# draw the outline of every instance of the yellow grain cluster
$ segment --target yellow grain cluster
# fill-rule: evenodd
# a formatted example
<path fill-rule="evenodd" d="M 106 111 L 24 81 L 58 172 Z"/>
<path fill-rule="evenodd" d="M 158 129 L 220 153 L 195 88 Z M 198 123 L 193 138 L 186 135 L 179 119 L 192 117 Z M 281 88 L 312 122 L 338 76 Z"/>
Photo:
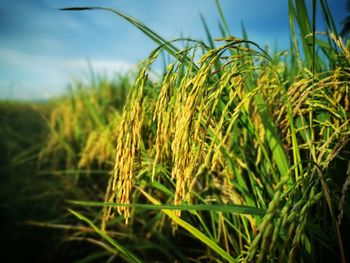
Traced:
<path fill-rule="evenodd" d="M 172 113 L 174 104 L 170 100 L 172 99 L 172 95 L 176 86 L 175 82 L 177 75 L 173 72 L 174 64 L 170 64 L 168 67 L 167 73 L 164 78 L 163 84 L 156 104 L 153 116 L 153 121 L 157 123 L 157 127 L 156 140 L 155 145 L 156 151 L 152 174 L 152 180 L 154 180 L 155 174 L 155 170 L 156 164 L 171 157 L 171 150 L 170 143 L 174 127 L 173 126 L 173 115 Z"/>
<path fill-rule="evenodd" d="M 117 140 L 117 133 L 115 132 L 118 128 L 121 118 L 119 113 L 115 112 L 111 117 L 108 125 L 99 129 L 94 130 L 90 133 L 82 150 L 78 165 L 79 168 L 88 168 L 92 166 L 96 161 L 99 166 L 105 164 L 109 160 L 113 159 L 115 155 L 115 147 Z"/>
<path fill-rule="evenodd" d="M 156 169 L 157 163 L 168 162 L 171 166 L 171 179 L 175 182 L 174 204 L 179 205 L 182 201 L 191 202 L 192 191 L 195 186 L 200 184 L 200 177 L 204 170 L 214 173 L 218 170 L 225 170 L 226 164 L 222 155 L 221 147 L 228 149 L 234 124 L 242 111 L 250 112 L 250 102 L 257 91 L 247 92 L 244 87 L 244 73 L 240 67 L 239 58 L 244 59 L 247 54 L 241 49 L 242 55 L 235 55 L 224 59 L 229 60 L 218 68 L 218 61 L 235 46 L 230 42 L 223 46 L 205 53 L 198 62 L 199 68 L 195 71 L 192 65 L 185 65 L 184 61 L 174 63 L 169 65 L 166 74 L 162 80 L 157 96 L 144 95 L 148 68 L 156 57 L 155 53 L 149 59 L 146 66 L 140 72 L 124 112 L 118 131 L 118 137 L 115 166 L 112 178 L 109 183 L 105 201 L 121 204 L 130 204 L 131 189 L 135 180 L 135 175 L 140 168 L 136 169 L 135 161 L 141 164 L 142 126 L 151 125 L 144 120 L 145 114 L 151 115 L 147 118 L 155 124 L 157 129 L 151 145 L 146 154 L 154 160 L 150 173 L 152 180 L 159 179 Z M 113 217 L 113 211 L 111 207 L 107 207 L 104 214 L 102 227 L 105 228 L 107 221 Z M 122 206 L 117 209 L 118 213 L 123 214 L 127 223 L 130 216 L 129 207 Z M 225 106 L 220 104 L 220 97 L 224 96 L 229 95 Z M 237 201 L 241 198 L 237 194 L 232 196 L 232 200 Z M 232 191 L 234 187 L 231 183 L 227 192 Z M 144 104 L 147 100 L 147 113 Z"/>
<path fill-rule="evenodd" d="M 47 144 L 40 153 L 38 161 L 43 162 L 47 159 L 51 160 L 52 164 L 55 168 L 61 166 L 60 159 L 62 151 L 66 151 L 66 155 L 64 159 L 66 169 L 76 166 L 75 165 L 77 158 L 74 152 L 70 147 L 75 144 L 80 138 L 83 128 L 91 129 L 91 122 L 87 120 L 82 128 L 80 124 L 84 111 L 84 104 L 79 100 L 71 104 L 68 99 L 66 103 L 62 103 L 56 107 L 49 117 L 48 124 L 51 131 Z"/>
<path fill-rule="evenodd" d="M 117 131 L 118 135 L 115 162 L 113 174 L 109 182 L 105 198 L 105 202 L 109 203 L 130 204 L 131 189 L 135 179 L 134 177 L 135 161 L 141 164 L 141 142 L 142 128 L 145 111 L 144 104 L 144 95 L 143 93 L 148 80 L 147 70 L 149 65 L 155 60 L 159 53 L 155 52 L 146 63 L 149 62 L 141 70 L 129 97 L 123 113 L 122 119 Z M 102 229 L 105 229 L 107 221 L 114 216 L 114 212 L 111 207 L 105 207 L 102 222 Z M 130 216 L 130 211 L 129 207 L 118 207 L 117 212 L 124 215 L 127 224 Z"/>

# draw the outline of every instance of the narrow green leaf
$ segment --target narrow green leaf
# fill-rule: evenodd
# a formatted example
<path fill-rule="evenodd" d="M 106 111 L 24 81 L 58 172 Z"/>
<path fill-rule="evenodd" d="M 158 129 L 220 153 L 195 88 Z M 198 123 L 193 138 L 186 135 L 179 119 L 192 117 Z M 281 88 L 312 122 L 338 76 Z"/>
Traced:
<path fill-rule="evenodd" d="M 225 36 L 229 36 L 230 34 L 230 30 L 226 19 L 220 4 L 220 1 L 218 0 L 216 0 L 216 5 L 220 18 L 223 31 L 224 35 Z"/>
<path fill-rule="evenodd" d="M 268 111 L 268 108 L 262 94 L 258 93 L 254 96 L 254 100 L 257 106 L 264 128 L 266 132 L 266 140 L 269 146 L 273 159 L 277 166 L 282 178 L 288 174 L 290 165 L 286 154 L 284 150 L 282 142 L 280 138 L 276 127 Z M 254 85 L 250 75 L 246 80 L 247 86 L 249 91 L 253 91 Z M 277 178 L 274 179 L 277 180 Z"/>
<path fill-rule="evenodd" d="M 187 56 L 179 56 L 180 49 L 173 45 L 171 41 L 166 40 L 154 31 L 148 27 L 140 21 L 120 11 L 115 9 L 104 7 L 72 7 L 68 8 L 62 8 L 59 10 L 64 11 L 74 11 L 97 10 L 102 10 L 111 12 L 121 17 L 130 23 L 137 28 L 152 40 L 160 46 L 161 46 L 175 58 L 181 60 L 185 59 L 186 63 L 190 64 L 191 62 L 192 64 L 191 59 Z M 197 69 L 197 65 L 193 65 L 195 69 Z"/>
<path fill-rule="evenodd" d="M 129 262 L 134 262 L 141 263 L 142 261 L 137 258 L 137 257 L 125 248 L 110 237 L 104 232 L 94 225 L 94 223 L 92 222 L 84 216 L 79 213 L 74 211 L 70 209 L 68 209 L 71 213 L 81 220 L 82 220 L 89 224 L 94 230 L 97 233 L 119 251 L 120 251 L 124 258 Z"/>
<path fill-rule="evenodd" d="M 212 35 L 211 34 L 208 26 L 205 20 L 205 19 L 202 14 L 200 14 L 200 18 L 204 28 L 207 38 L 210 48 L 214 49 L 215 47 L 215 46 Z"/>
<path fill-rule="evenodd" d="M 182 227 L 190 233 L 199 240 L 205 244 L 218 254 L 224 259 L 231 263 L 237 262 L 239 262 L 230 256 L 232 255 L 229 254 L 219 246 L 218 246 L 216 242 L 205 235 L 196 228 L 194 227 L 190 224 L 183 220 L 175 214 L 175 213 L 168 209 L 162 209 L 162 213 L 163 212 L 167 215 L 177 224 Z M 160 202 L 139 188 L 139 189 L 145 197 L 155 205 L 159 205 L 161 203 Z"/>
<path fill-rule="evenodd" d="M 264 216 L 266 211 L 265 209 L 258 208 L 250 206 L 238 205 L 223 205 L 201 204 L 194 205 L 186 204 L 179 205 L 161 204 L 126 204 L 110 203 L 87 201 L 75 201 L 73 200 L 68 202 L 79 205 L 88 206 L 95 206 L 99 207 L 103 206 L 120 207 L 127 207 L 143 209 L 158 210 L 162 210 L 164 209 L 171 210 L 192 211 L 190 210 L 199 211 L 212 211 L 232 213 L 241 214 L 247 214 L 260 216 Z"/>

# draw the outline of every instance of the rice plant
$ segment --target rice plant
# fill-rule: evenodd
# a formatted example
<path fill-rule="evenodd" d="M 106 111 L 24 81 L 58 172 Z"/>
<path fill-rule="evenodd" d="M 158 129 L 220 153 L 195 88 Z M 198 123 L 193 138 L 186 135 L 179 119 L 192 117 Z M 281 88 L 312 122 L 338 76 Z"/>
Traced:
<path fill-rule="evenodd" d="M 48 125 L 50 130 L 46 146 L 42 148 L 39 157 L 39 161 L 41 173 L 48 173 L 56 175 L 62 182 L 67 192 L 67 198 L 89 198 L 99 196 L 103 196 L 102 187 L 105 183 L 109 170 L 113 167 L 112 160 L 115 153 L 114 145 L 116 138 L 114 131 L 121 118 L 121 112 L 130 86 L 129 75 L 124 76 L 120 75 L 113 81 L 101 76 L 94 77 L 88 84 L 82 81 L 75 81 L 69 87 L 69 94 L 61 98 L 51 101 L 53 109 L 47 120 Z M 85 188 L 84 185 L 93 185 L 95 186 Z"/>
<path fill-rule="evenodd" d="M 102 207 L 100 228 L 88 218 L 76 211 L 71 212 L 90 225 L 102 239 L 99 244 L 113 257 L 119 257 L 131 262 L 149 261 L 214 262 L 326 262 L 331 258 L 346 262 L 346 253 L 344 249 L 346 224 L 349 220 L 349 199 L 346 194 L 350 176 L 350 151 L 349 41 L 346 45 L 337 33 L 326 1 L 314 1 L 310 20 L 305 2 L 301 0 L 289 0 L 292 47 L 288 52 L 270 54 L 254 42 L 231 36 L 221 8 L 217 0 L 223 36 L 207 45 L 200 41 L 188 41 L 185 49 L 181 50 L 175 46 L 176 41 L 166 41 L 139 21 L 116 10 L 98 7 L 77 7 L 63 9 L 76 11 L 96 9 L 113 12 L 133 24 L 159 45 L 144 62 L 134 83 L 118 123 L 105 136 L 116 136 L 114 165 L 103 202 L 88 200 L 72 202 L 80 209 L 90 207 Z M 84 141 L 86 152 L 92 154 L 80 159 L 80 165 L 84 165 L 97 156 L 102 157 L 101 162 L 110 162 L 111 155 L 102 155 L 100 148 L 90 149 L 105 134 L 98 129 L 90 133 L 93 139 Z M 168 52 L 173 58 L 162 78 L 156 81 L 149 80 L 151 68 L 162 52 Z M 322 36 L 317 35 L 315 29 L 316 7 L 318 3 L 327 21 L 327 32 Z M 110 230 L 119 233 L 114 240 L 109 234 Z M 107 127 L 112 124 L 107 118 L 102 127 Z M 296 26 L 302 37 L 297 37 Z"/>

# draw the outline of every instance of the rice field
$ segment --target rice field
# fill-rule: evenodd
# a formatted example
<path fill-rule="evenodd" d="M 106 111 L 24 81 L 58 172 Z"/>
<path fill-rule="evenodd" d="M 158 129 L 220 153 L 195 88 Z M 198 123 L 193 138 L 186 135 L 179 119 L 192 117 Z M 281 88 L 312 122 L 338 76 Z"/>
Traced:
<path fill-rule="evenodd" d="M 98 7 L 66 7 L 64 11 L 85 11 L 97 9 L 103 12 L 111 12 L 131 23 L 159 45 L 143 61 L 137 74 L 121 76 L 112 81 L 101 77 L 87 85 L 77 82 L 72 84 L 71 93 L 65 97 L 50 101 L 48 108 L 39 110 L 43 122 L 43 136 L 38 144 L 33 143 L 33 150 L 28 152 L 16 151 L 22 159 L 22 165 L 37 164 L 32 170 L 36 173 L 49 175 L 51 185 L 39 189 L 57 190 L 56 202 L 58 207 L 51 219 L 27 218 L 25 223 L 34 229 L 55 229 L 64 247 L 57 255 L 65 253 L 78 262 L 346 262 L 350 259 L 349 246 L 350 201 L 348 190 L 350 183 L 350 42 L 338 34 L 326 1 L 313 1 L 313 9 L 309 11 L 303 0 L 288 0 L 291 35 L 291 49 L 272 53 L 248 39 L 244 30 L 241 38 L 232 36 L 218 0 L 217 8 L 221 18 L 222 35 L 213 39 L 204 18 L 202 20 L 208 36 L 208 41 L 186 39 L 166 40 L 138 20 L 114 9 Z M 151 78 L 156 63 L 162 60 L 164 53 L 171 58 L 161 78 Z M 326 32 L 315 32 L 315 5 L 326 19 Z M 14 164 L 8 168 L 15 172 L 19 166 Z M 185 48 L 177 48 L 180 42 Z"/>

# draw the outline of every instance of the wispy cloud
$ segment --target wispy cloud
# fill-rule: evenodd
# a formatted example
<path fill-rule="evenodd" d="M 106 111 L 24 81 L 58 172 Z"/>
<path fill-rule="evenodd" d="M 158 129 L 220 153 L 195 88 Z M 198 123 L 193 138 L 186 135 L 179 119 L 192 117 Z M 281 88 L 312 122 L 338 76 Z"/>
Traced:
<path fill-rule="evenodd" d="M 88 63 L 87 59 L 71 57 L 58 57 L 34 55 L 11 49 L 0 49 L 0 68 L 7 68 L 0 73 L 0 83 L 1 89 L 0 98 L 37 99 L 42 99 L 57 95 L 61 93 L 70 81 L 74 78 L 83 78 L 87 76 L 88 70 Z M 91 63 L 93 70 L 98 74 L 102 74 L 111 77 L 116 73 L 127 72 L 135 66 L 127 61 L 103 59 L 95 59 L 91 58 Z"/>

